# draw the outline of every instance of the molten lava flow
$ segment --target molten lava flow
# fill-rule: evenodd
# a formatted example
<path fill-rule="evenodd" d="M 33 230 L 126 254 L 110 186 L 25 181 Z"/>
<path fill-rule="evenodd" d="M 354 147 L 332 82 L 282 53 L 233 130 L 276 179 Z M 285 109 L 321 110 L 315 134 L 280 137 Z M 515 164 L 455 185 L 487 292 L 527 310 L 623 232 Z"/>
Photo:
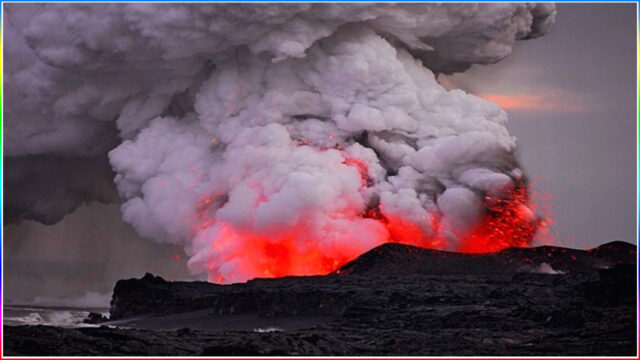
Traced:
<path fill-rule="evenodd" d="M 249 278 L 258 277 L 266 278 L 279 277 L 290 275 L 314 275 L 330 273 L 355 257 L 359 254 L 345 247 L 343 252 L 337 252 L 321 248 L 320 242 L 308 237 L 308 233 L 304 227 L 297 227 L 289 230 L 287 235 L 274 236 L 250 234 L 237 231 L 227 224 L 221 224 L 221 233 L 211 244 L 224 256 L 219 260 L 239 262 L 234 269 L 234 273 L 225 275 L 220 274 L 216 268 L 216 264 L 209 264 L 210 275 L 216 274 L 209 280 L 219 283 L 233 282 L 250 274 Z M 236 251 L 227 251 L 235 247 Z M 238 243 L 243 245 L 238 249 Z M 241 256 L 236 252 L 242 252 Z"/>
<path fill-rule="evenodd" d="M 446 237 L 441 230 L 441 215 L 437 213 L 423 216 L 422 221 L 430 231 L 426 235 L 421 224 L 393 215 L 387 215 L 381 204 L 376 204 L 359 213 L 357 209 L 350 209 L 339 214 L 329 214 L 334 218 L 343 219 L 348 226 L 360 222 L 380 231 L 366 234 L 333 229 L 322 234 L 314 232 L 311 218 L 292 225 L 284 225 L 280 228 L 255 231 L 235 227 L 231 224 L 215 220 L 215 215 L 210 211 L 213 204 L 224 202 L 224 197 L 218 193 L 201 199 L 197 204 L 197 225 L 193 228 L 194 235 L 205 236 L 206 243 L 211 245 L 211 255 L 206 261 L 210 282 L 225 283 L 242 281 L 256 277 L 280 277 L 290 275 L 318 275 L 332 272 L 369 249 L 386 242 L 394 242 L 427 248 L 452 250 L 468 253 L 482 253 L 493 252 L 512 247 L 526 247 L 530 245 L 537 230 L 544 227 L 549 223 L 547 219 L 539 219 L 534 215 L 535 207 L 530 200 L 526 186 L 523 182 L 517 182 L 500 197 L 485 196 L 483 203 L 484 217 L 475 227 L 455 240 Z M 362 188 L 366 188 L 370 180 L 366 163 L 356 158 L 345 157 L 344 164 L 359 171 Z M 363 246 L 362 237 L 374 238 Z M 266 197 L 262 194 L 259 201 L 267 201 Z"/>

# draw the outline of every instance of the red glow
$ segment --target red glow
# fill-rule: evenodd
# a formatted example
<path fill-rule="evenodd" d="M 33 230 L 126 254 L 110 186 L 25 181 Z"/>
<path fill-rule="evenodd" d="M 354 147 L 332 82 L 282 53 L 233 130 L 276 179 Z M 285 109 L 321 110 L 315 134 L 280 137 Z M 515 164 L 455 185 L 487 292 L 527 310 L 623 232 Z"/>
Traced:
<path fill-rule="evenodd" d="M 386 242 L 391 242 L 417 246 L 425 248 L 439 249 L 445 247 L 446 243 L 441 237 L 429 236 L 425 236 L 421 228 L 413 222 L 397 217 L 388 217 L 384 215 L 379 207 L 368 209 L 362 213 L 362 217 L 375 219 L 384 225 L 388 232 L 388 237 Z M 431 227 L 434 229 L 436 234 L 440 227 L 440 220 L 436 217 L 432 215 L 430 219 L 422 219 L 430 222 Z"/>
<path fill-rule="evenodd" d="M 291 229 L 288 235 L 278 237 L 262 236 L 251 234 L 240 233 L 227 224 L 223 224 L 220 236 L 213 242 L 212 246 L 220 250 L 233 245 L 242 236 L 244 246 L 241 250 L 244 261 L 239 262 L 234 271 L 243 274 L 251 274 L 251 277 L 260 277 L 267 278 L 291 275 L 308 275 L 327 274 L 340 267 L 350 260 L 359 255 L 347 249 L 342 253 L 328 252 L 320 250 L 319 242 L 308 241 L 304 247 L 299 246 L 298 240 L 305 237 L 308 233 L 303 227 Z M 234 273 L 229 280 L 218 273 L 213 280 L 219 283 L 233 281 Z M 238 260 L 236 253 L 228 253 L 231 258 L 224 260 Z M 213 265 L 210 270 L 214 269 Z"/>
<path fill-rule="evenodd" d="M 506 197 L 502 199 L 493 199 L 487 196 L 484 204 L 488 214 L 481 223 L 468 235 L 461 240 L 458 251 L 472 253 L 482 253 L 493 252 L 512 247 L 526 247 L 530 245 L 540 224 L 539 220 L 534 219 L 533 211 L 536 209 L 529 202 L 526 187 L 517 184 L 511 189 Z"/>
<path fill-rule="evenodd" d="M 356 168 L 361 176 L 362 186 L 365 187 L 367 186 L 368 172 L 367 166 L 365 162 L 359 159 L 353 158 L 346 158 L 344 162 L 345 165 L 351 166 Z"/>
<path fill-rule="evenodd" d="M 257 277 L 280 277 L 290 275 L 318 275 L 332 272 L 370 248 L 363 249 L 357 235 L 352 232 L 336 232 L 331 234 L 335 241 L 326 242 L 327 234 L 320 238 L 313 230 L 309 220 L 281 229 L 264 230 L 259 233 L 253 233 L 213 219 L 209 213 L 210 208 L 221 194 L 214 193 L 210 196 L 204 197 L 196 204 L 197 213 L 195 219 L 197 223 L 193 229 L 195 235 L 208 237 L 213 255 L 206 261 L 210 281 L 220 283 L 234 282 Z M 371 221 L 371 225 L 380 229 L 379 237 L 368 243 L 371 248 L 386 242 L 395 242 L 428 248 L 453 250 L 468 253 L 482 253 L 493 252 L 512 247 L 529 247 L 536 232 L 549 224 L 548 218 L 535 218 L 535 206 L 530 199 L 525 183 L 515 183 L 507 193 L 500 198 L 485 197 L 484 202 L 486 213 L 482 221 L 472 230 L 453 243 L 439 231 L 441 227 L 439 214 L 424 216 L 420 223 L 428 224 L 429 234 L 425 234 L 420 224 L 406 219 L 385 215 L 385 210 L 378 205 L 358 213 L 356 209 L 352 213 L 336 214 L 336 218 L 340 217 L 353 221 Z M 363 189 L 368 186 L 368 170 L 365 161 L 346 157 L 344 164 L 356 168 L 361 176 Z M 226 264 L 233 264 L 232 269 L 221 270 Z"/>

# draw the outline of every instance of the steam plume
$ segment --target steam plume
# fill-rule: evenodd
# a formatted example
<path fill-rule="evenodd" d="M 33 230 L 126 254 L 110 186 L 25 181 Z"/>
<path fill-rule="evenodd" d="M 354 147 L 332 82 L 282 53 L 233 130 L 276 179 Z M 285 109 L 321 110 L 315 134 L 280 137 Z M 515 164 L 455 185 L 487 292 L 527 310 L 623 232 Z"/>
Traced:
<path fill-rule="evenodd" d="M 473 64 L 492 64 L 508 55 L 515 40 L 541 36 L 550 29 L 556 14 L 551 4 L 7 4 L 5 16 L 6 151 L 17 169 L 52 158 L 42 171 L 54 174 L 66 163 L 103 156 L 108 152 L 122 204 L 123 217 L 142 235 L 155 240 L 183 244 L 193 272 L 218 282 L 242 281 L 252 277 L 325 273 L 382 242 L 397 241 L 429 247 L 466 251 L 487 251 L 530 243 L 537 221 L 528 203 L 523 175 L 514 159 L 515 140 L 506 129 L 506 115 L 497 105 L 458 90 L 446 91 L 433 74 L 463 71 Z M 83 201 L 111 199 L 103 187 L 74 185 L 52 198 L 28 171 L 17 172 L 10 184 L 21 183 L 25 191 L 7 192 L 7 202 L 20 209 L 9 220 L 26 217 L 54 222 Z M 96 173 L 79 165 L 66 176 L 91 184 L 109 171 Z"/>

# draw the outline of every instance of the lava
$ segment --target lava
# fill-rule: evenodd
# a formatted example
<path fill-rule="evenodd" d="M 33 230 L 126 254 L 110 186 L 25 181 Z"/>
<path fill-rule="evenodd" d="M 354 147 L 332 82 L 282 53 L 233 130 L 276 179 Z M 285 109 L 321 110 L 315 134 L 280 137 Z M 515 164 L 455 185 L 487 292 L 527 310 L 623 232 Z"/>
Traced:
<path fill-rule="evenodd" d="M 420 224 L 395 216 L 387 216 L 383 207 L 377 203 L 360 212 L 356 210 L 334 215 L 350 221 L 368 221 L 373 228 L 380 228 L 379 236 L 365 248 L 355 244 L 362 244 L 357 236 L 373 236 L 345 231 L 336 231 L 321 235 L 313 232 L 310 219 L 282 228 L 252 232 L 246 229 L 240 229 L 228 223 L 217 221 L 210 210 L 212 205 L 225 199 L 218 193 L 201 199 L 196 205 L 198 221 L 193 230 L 194 235 L 205 236 L 213 251 L 206 264 L 209 275 L 209 281 L 219 283 L 238 282 L 257 277 L 268 278 L 292 275 L 319 275 L 331 273 L 372 247 L 387 242 L 393 242 L 433 249 L 444 249 L 467 253 L 489 253 L 512 247 L 529 247 L 537 230 L 543 230 L 550 223 L 549 219 L 536 217 L 536 206 L 531 200 L 526 184 L 517 180 L 501 197 L 484 196 L 485 215 L 478 225 L 454 242 L 441 234 L 441 215 L 436 213 L 422 219 L 430 224 L 431 234 L 425 234 Z M 361 176 L 362 188 L 367 187 L 370 181 L 366 162 L 345 156 L 344 164 L 356 168 Z M 233 264 L 233 271 L 223 271 L 224 264 Z M 333 236 L 335 241 L 326 241 L 328 236 Z"/>
<path fill-rule="evenodd" d="M 494 252 L 511 247 L 526 247 L 530 245 L 536 232 L 541 224 L 541 220 L 534 217 L 535 206 L 529 202 L 526 188 L 524 184 L 515 184 L 510 190 L 505 198 L 493 198 L 486 195 L 484 204 L 487 214 L 481 223 L 472 231 L 460 241 L 458 251 L 470 253 L 481 253 Z"/>
<path fill-rule="evenodd" d="M 321 243 L 308 238 L 308 233 L 304 227 L 295 227 L 289 230 L 286 235 L 275 236 L 250 234 L 238 231 L 228 224 L 221 224 L 221 233 L 213 240 L 212 245 L 224 257 L 220 260 L 238 262 L 233 273 L 226 276 L 220 273 L 215 263 L 209 263 L 209 280 L 218 283 L 236 282 L 238 279 L 258 277 L 266 278 L 281 277 L 289 275 L 311 275 L 326 274 L 333 271 L 359 255 L 354 249 L 345 248 L 335 252 L 327 249 L 323 249 Z M 237 250 L 243 254 L 238 256 Z M 237 247 L 238 242 L 243 246 Z"/>

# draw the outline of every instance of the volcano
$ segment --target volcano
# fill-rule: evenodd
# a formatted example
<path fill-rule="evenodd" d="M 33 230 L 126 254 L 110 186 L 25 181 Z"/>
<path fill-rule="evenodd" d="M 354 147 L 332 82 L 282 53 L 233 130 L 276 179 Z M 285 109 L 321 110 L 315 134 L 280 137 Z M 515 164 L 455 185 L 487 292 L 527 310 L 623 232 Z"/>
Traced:
<path fill-rule="evenodd" d="M 384 244 L 362 255 L 329 275 L 256 279 L 244 283 L 221 285 L 204 282 L 170 282 L 149 273 L 140 279 L 119 280 L 115 286 L 108 320 L 92 317 L 93 322 L 101 322 L 99 327 L 67 329 L 43 326 L 4 327 L 4 355 L 11 355 L 194 355 L 220 356 L 229 355 L 458 355 L 512 355 L 535 356 L 566 355 L 632 355 L 636 353 L 637 247 L 626 242 L 612 242 L 587 251 L 558 247 L 512 248 L 489 254 L 464 254 L 425 249 L 403 244 Z"/>

